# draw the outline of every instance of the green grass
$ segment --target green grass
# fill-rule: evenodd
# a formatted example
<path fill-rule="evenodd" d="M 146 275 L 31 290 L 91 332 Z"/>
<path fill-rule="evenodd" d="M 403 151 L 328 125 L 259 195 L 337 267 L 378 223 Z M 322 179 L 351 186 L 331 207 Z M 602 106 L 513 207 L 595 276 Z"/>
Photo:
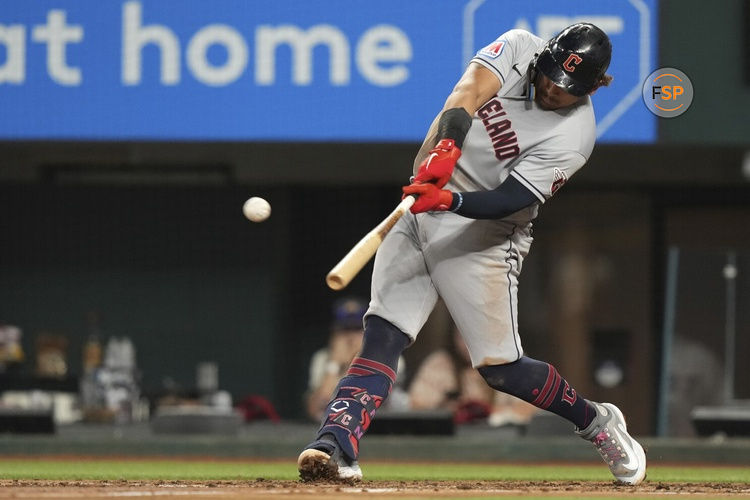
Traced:
<path fill-rule="evenodd" d="M 231 461 L 126 460 L 122 461 L 106 459 L 65 460 L 33 459 L 0 459 L 0 479 L 101 480 L 129 479 L 134 480 L 253 480 L 260 478 L 279 480 L 290 480 L 298 478 L 294 462 L 281 461 L 277 462 Z M 606 467 L 589 465 L 523 465 L 460 463 L 392 463 L 375 462 L 362 464 L 366 480 L 519 480 L 608 481 L 612 479 Z M 750 468 L 745 467 L 651 466 L 648 472 L 648 480 L 659 482 L 732 482 L 750 483 Z"/>

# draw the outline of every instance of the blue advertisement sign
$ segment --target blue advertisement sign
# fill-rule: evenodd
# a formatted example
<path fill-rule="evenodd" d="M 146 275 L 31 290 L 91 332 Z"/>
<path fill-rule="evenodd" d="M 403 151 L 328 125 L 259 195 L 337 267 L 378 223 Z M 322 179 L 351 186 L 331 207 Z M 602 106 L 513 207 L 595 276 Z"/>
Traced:
<path fill-rule="evenodd" d="M 488 0 L 449 1 L 422 0 L 369 2 L 280 0 L 273 2 L 253 0 L 36 0 L 32 2 L 2 2 L 0 12 L 0 139 L 110 140 L 367 141 L 419 141 L 473 54 L 508 29 L 522 27 L 547 39 L 572 22 L 592 21 L 608 32 L 613 42 L 612 85 L 594 95 L 601 142 L 646 142 L 655 140 L 656 120 L 640 102 L 640 85 L 656 64 L 656 0 L 588 0 L 579 2 Z"/>

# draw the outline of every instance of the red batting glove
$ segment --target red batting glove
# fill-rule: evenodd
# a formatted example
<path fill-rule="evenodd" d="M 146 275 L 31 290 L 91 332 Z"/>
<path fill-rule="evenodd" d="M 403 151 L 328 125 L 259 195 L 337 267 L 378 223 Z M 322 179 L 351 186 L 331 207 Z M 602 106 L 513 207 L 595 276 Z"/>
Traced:
<path fill-rule="evenodd" d="M 430 150 L 426 159 L 422 161 L 414 178 L 414 183 L 433 183 L 439 188 L 444 187 L 450 179 L 457 161 L 461 155 L 461 150 L 457 147 L 452 139 L 441 139 L 434 148 Z"/>
<path fill-rule="evenodd" d="M 416 195 L 417 199 L 409 210 L 414 214 L 430 211 L 445 211 L 449 209 L 453 201 L 453 195 L 452 191 L 439 189 L 435 184 L 421 184 L 413 183 L 401 189 L 405 195 Z"/>

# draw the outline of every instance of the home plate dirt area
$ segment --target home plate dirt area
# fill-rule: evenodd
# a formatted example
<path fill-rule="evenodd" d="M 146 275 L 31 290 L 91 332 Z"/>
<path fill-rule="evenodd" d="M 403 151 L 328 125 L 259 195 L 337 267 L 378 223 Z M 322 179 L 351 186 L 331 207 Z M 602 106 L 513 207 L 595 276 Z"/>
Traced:
<path fill-rule="evenodd" d="M 0 498 L 33 499 L 75 498 L 96 499 L 127 498 L 163 498 L 268 499 L 309 499 L 352 498 L 354 494 L 359 498 L 413 498 L 551 497 L 644 498 L 674 497 L 707 498 L 750 498 L 750 484 L 736 483 L 655 483 L 647 482 L 635 487 L 618 485 L 613 482 L 524 481 L 364 481 L 360 483 L 310 482 L 259 479 L 248 481 L 75 481 L 0 480 Z"/>

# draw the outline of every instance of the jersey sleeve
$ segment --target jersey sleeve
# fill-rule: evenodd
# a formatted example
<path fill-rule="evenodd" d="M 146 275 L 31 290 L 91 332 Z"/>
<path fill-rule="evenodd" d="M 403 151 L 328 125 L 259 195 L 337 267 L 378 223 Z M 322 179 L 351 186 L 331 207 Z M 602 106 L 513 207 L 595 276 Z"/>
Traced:
<path fill-rule="evenodd" d="M 586 163 L 587 159 L 580 153 L 576 151 L 545 151 L 541 152 L 531 153 L 523 158 L 513 169 L 510 174 L 533 193 L 542 204 L 553 195 L 566 183 L 568 179 Z"/>
<path fill-rule="evenodd" d="M 471 61 L 481 64 L 493 72 L 500 80 L 504 85 L 508 74 L 514 65 L 519 63 L 520 55 L 525 52 L 526 46 L 531 43 L 531 33 L 520 29 L 513 29 L 504 33 L 494 41 L 477 52 Z M 523 72 L 527 68 L 523 68 Z"/>

